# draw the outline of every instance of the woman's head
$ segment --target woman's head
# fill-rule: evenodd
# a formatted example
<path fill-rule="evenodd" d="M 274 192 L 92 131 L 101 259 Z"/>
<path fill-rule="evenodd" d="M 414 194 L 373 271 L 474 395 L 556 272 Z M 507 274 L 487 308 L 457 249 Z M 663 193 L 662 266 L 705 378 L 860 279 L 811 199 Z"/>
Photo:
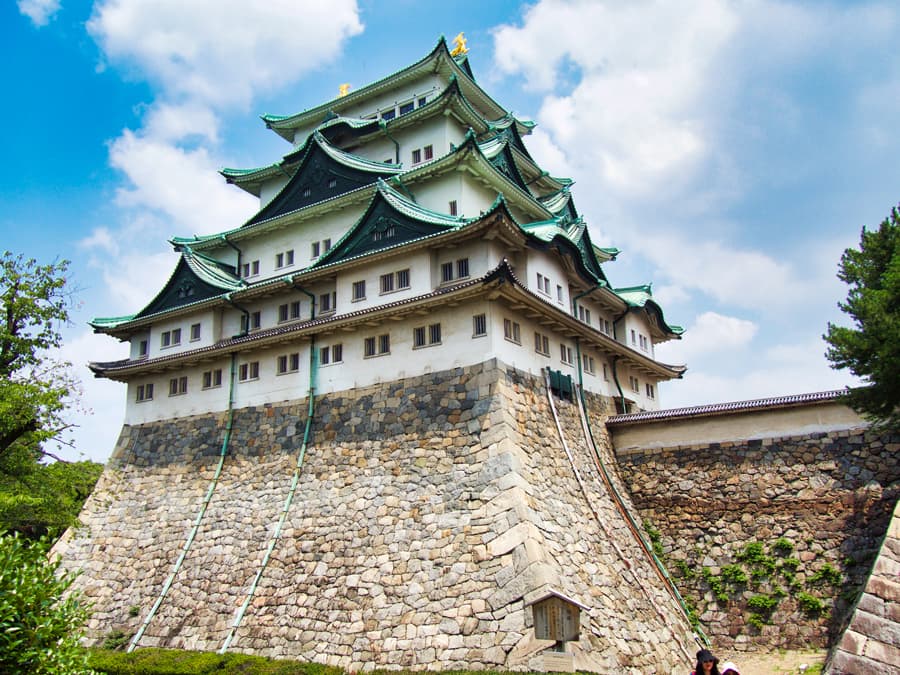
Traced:
<path fill-rule="evenodd" d="M 721 670 L 722 675 L 741 675 L 737 667 L 733 662 L 729 661 L 730 662 L 725 662 L 720 670 Z"/>
<path fill-rule="evenodd" d="M 697 661 L 695 669 L 697 675 L 720 675 L 717 667 L 718 659 L 709 650 L 704 649 L 697 651 Z"/>

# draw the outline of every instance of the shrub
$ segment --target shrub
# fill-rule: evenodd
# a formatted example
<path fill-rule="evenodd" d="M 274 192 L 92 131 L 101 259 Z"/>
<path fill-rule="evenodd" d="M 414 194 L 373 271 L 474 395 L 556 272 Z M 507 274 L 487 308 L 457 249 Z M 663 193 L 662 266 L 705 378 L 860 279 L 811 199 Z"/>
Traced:
<path fill-rule="evenodd" d="M 810 617 L 817 617 L 822 614 L 824 607 L 824 603 L 816 597 L 806 592 L 802 591 L 797 594 L 796 598 L 798 605 L 803 613 Z"/>
<path fill-rule="evenodd" d="M 780 555 L 785 556 L 789 555 L 794 550 L 794 546 L 788 539 L 781 537 L 774 542 L 773 547 L 776 553 Z"/>
<path fill-rule="evenodd" d="M 843 577 L 842 573 L 826 562 L 817 572 L 810 577 L 809 582 L 812 585 L 818 585 L 827 584 L 831 586 L 836 587 L 842 583 Z"/>
<path fill-rule="evenodd" d="M 40 674 L 61 673 L 83 673 L 88 671 L 86 650 L 80 644 L 81 628 L 89 616 L 89 610 L 78 593 L 66 594 L 75 578 L 74 574 L 67 572 L 58 574 L 60 560 L 50 561 L 47 557 L 48 543 L 46 539 L 27 544 L 18 534 L 0 536 L 0 672 Z"/>
<path fill-rule="evenodd" d="M 272 659 L 236 653 L 220 654 L 216 653 L 153 648 L 141 648 L 129 654 L 113 651 L 95 649 L 91 651 L 90 665 L 96 672 L 108 675 L 226 675 L 233 673 L 243 675 L 343 675 L 344 671 L 337 668 L 314 663 Z"/>

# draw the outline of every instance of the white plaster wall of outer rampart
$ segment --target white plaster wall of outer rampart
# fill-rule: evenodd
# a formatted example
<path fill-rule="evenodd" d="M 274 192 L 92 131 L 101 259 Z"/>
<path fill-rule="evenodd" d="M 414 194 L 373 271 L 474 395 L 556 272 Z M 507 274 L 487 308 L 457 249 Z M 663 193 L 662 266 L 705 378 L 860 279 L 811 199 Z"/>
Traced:
<path fill-rule="evenodd" d="M 373 668 L 482 669 L 540 670 L 542 652 L 553 644 L 535 639 L 529 601 L 551 587 L 584 603 L 580 642 L 570 644 L 578 670 L 640 674 L 687 672 L 692 654 L 690 628 L 600 480 L 573 404 L 557 402 L 567 453 L 551 416 L 542 382 L 492 361 L 473 367 L 348 391 L 318 401 L 313 435 L 284 528 L 230 649 L 311 660 L 359 671 Z M 113 629 L 132 634 L 148 615 L 180 551 L 212 477 L 222 436 L 222 419 L 199 416 L 177 423 L 125 428 L 114 457 L 81 516 L 84 527 L 68 532 L 56 547 L 67 569 L 83 569 L 75 584 L 96 603 L 89 631 L 96 641 Z M 291 483 L 307 406 L 300 398 L 285 405 L 237 410 L 229 455 L 189 552 L 139 645 L 218 650 L 257 571 Z"/>
<path fill-rule="evenodd" d="M 846 406 L 838 402 L 831 401 L 823 403 L 792 408 L 776 408 L 756 412 L 742 411 L 684 419 L 669 419 L 625 425 L 612 426 L 612 434 L 617 453 L 621 455 L 633 450 L 708 444 L 742 439 L 749 440 L 787 436 L 797 436 L 817 432 L 868 427 L 868 423 Z"/>

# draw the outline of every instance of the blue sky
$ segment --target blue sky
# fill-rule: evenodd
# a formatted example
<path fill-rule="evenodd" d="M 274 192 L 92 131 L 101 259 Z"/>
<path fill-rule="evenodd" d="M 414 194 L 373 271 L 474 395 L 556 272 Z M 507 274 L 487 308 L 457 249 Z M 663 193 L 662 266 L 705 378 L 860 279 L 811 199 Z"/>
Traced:
<path fill-rule="evenodd" d="M 848 373 L 830 370 L 821 338 L 828 321 L 843 320 L 835 304 L 847 294 L 835 274 L 841 251 L 857 244 L 861 226 L 875 227 L 900 200 L 900 58 L 900 11 L 894 2 L 691 2 L 411 2 L 180 0 L 21 1 L 0 7 L 0 27 L 7 55 L 1 67 L 9 96 L 2 108 L 5 158 L 0 167 L 0 222 L 4 248 L 44 260 L 69 258 L 79 301 L 61 356 L 73 362 L 83 382 L 82 406 L 92 413 L 75 412 L 74 448 L 61 448 L 63 455 L 104 461 L 113 448 L 124 410 L 124 386 L 93 379 L 84 364 L 123 356 L 123 345 L 88 330 L 89 318 L 135 312 L 154 295 L 177 261 L 167 238 L 232 228 L 253 213 L 255 201 L 220 179 L 217 168 L 266 165 L 286 152 L 288 145 L 259 122 L 259 113 L 294 113 L 334 96 L 343 81 L 358 87 L 417 60 L 432 48 L 439 36 L 466 32 L 477 79 L 502 105 L 539 124 L 528 146 L 550 174 L 575 178 L 574 197 L 598 244 L 624 251 L 606 270 L 614 286 L 651 282 L 668 320 L 688 329 L 683 341 L 658 348 L 658 359 L 689 365 L 685 378 L 659 387 L 665 407 L 839 388 L 854 382 Z"/>

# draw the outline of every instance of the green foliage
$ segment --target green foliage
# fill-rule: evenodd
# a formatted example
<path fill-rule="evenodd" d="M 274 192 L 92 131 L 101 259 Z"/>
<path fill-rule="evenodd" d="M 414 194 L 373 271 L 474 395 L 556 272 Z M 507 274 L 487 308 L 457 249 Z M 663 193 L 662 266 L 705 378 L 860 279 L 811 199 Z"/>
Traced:
<path fill-rule="evenodd" d="M 11 476 L 0 473 L 0 530 L 16 531 L 33 540 L 46 535 L 56 538 L 69 526 L 76 524 L 78 515 L 86 498 L 90 495 L 103 469 L 103 465 L 89 461 L 71 463 L 57 462 L 47 465 L 33 461 L 30 467 L 23 467 L 18 476 Z"/>
<path fill-rule="evenodd" d="M 822 585 L 826 584 L 835 587 L 840 586 L 843 580 L 843 575 L 829 563 L 825 563 L 819 570 L 810 577 L 809 583 L 812 585 Z"/>
<path fill-rule="evenodd" d="M 343 675 L 344 671 L 338 668 L 314 663 L 272 659 L 235 653 L 224 654 L 152 648 L 142 648 L 128 654 L 119 651 L 101 650 L 91 650 L 90 665 L 96 672 L 111 675 L 227 675 L 234 672 L 243 675 Z"/>
<path fill-rule="evenodd" d="M 742 586 L 747 584 L 748 580 L 747 574 L 744 571 L 739 565 L 725 565 L 721 571 L 721 577 L 723 581 L 734 586 Z"/>
<path fill-rule="evenodd" d="M 796 598 L 798 605 L 804 614 L 811 617 L 818 617 L 824 612 L 824 603 L 818 598 L 804 591 L 800 591 L 797 595 Z"/>
<path fill-rule="evenodd" d="M 696 577 L 696 573 L 692 566 L 689 565 L 688 562 L 682 559 L 676 559 L 673 564 L 683 578 L 689 580 Z"/>
<path fill-rule="evenodd" d="M 829 323 L 824 338 L 829 346 L 825 354 L 835 369 L 848 369 L 871 385 L 849 391 L 847 397 L 849 405 L 862 414 L 891 428 L 900 429 L 900 341 L 896 340 L 900 332 L 900 210 L 893 208 L 889 216 L 873 231 L 862 229 L 859 249 L 847 248 L 842 255 L 837 277 L 849 285 L 848 298 L 837 306 L 853 320 L 854 327 L 842 327 Z"/>
<path fill-rule="evenodd" d="M 643 526 L 650 540 L 653 553 L 659 558 L 664 557 L 664 552 L 661 541 L 661 533 L 654 527 L 650 521 L 644 519 Z"/>
<path fill-rule="evenodd" d="M 87 653 L 80 644 L 81 627 L 90 615 L 78 592 L 65 595 L 75 578 L 70 572 L 59 573 L 59 560 L 52 562 L 46 558 L 47 540 L 35 543 L 26 542 L 16 534 L 0 537 L 0 673 L 29 673 L 34 675 L 87 672 Z"/>
<path fill-rule="evenodd" d="M 58 436 L 69 426 L 61 417 L 75 384 L 67 365 L 49 361 L 46 351 L 61 346 L 61 337 L 57 329 L 60 323 L 67 322 L 72 302 L 65 275 L 69 261 L 61 261 L 41 266 L 34 260 L 4 252 L 0 257 L 0 472 L 16 475 L 18 468 L 41 456 L 41 443 Z"/>
<path fill-rule="evenodd" d="M 106 650 L 121 651 L 126 648 L 131 638 L 129 634 L 119 628 L 111 631 L 105 635 L 102 644 L 102 648 Z"/>
<path fill-rule="evenodd" d="M 777 554 L 782 556 L 786 556 L 793 552 L 794 546 L 788 539 L 781 537 L 775 541 L 772 547 Z"/>

